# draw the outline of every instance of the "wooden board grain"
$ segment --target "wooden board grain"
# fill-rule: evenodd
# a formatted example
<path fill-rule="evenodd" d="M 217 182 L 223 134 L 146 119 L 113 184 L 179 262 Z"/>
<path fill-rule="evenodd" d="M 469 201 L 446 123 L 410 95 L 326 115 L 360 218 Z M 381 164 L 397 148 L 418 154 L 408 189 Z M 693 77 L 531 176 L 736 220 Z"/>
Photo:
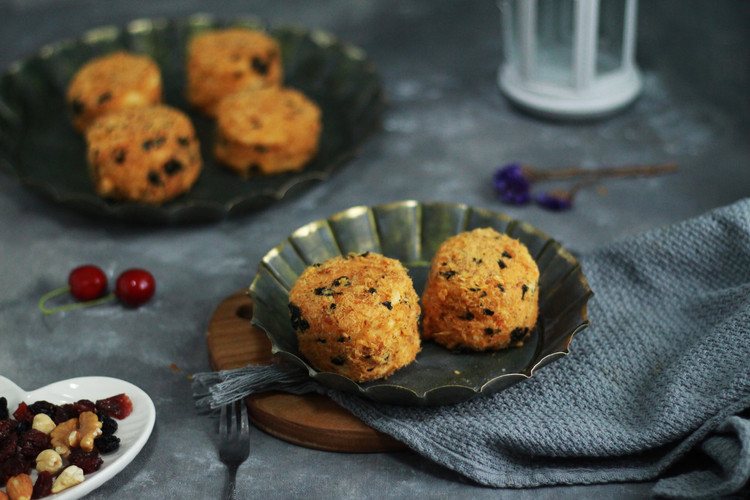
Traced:
<path fill-rule="evenodd" d="M 327 397 L 319 394 L 297 395 L 280 392 L 269 392 L 246 397 L 246 401 L 251 422 L 257 427 L 274 436 L 295 444 L 321 450 L 345 452 L 379 452 L 406 449 L 404 444 L 371 428 Z M 274 362 L 270 343 L 265 334 L 251 324 L 253 302 L 251 298 L 242 290 L 231 295 L 221 302 L 214 312 L 208 326 L 207 343 L 211 365 L 214 370 L 224 370 L 238 368 L 251 364 L 268 365 Z"/>

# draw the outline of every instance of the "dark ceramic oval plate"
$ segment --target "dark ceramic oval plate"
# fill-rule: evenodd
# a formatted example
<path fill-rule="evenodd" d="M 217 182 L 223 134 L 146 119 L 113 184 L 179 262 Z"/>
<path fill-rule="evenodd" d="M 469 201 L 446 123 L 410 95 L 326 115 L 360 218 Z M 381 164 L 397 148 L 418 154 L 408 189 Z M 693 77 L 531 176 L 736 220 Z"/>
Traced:
<path fill-rule="evenodd" d="M 94 30 L 77 39 L 63 41 L 43 48 L 36 55 L 13 65 L 0 79 L 0 165 L 18 178 L 23 186 L 62 205 L 94 215 L 140 223 L 161 224 L 215 221 L 235 214 L 257 210 L 327 178 L 355 154 L 363 141 L 380 128 L 384 105 L 382 84 L 378 74 L 360 49 L 337 40 L 327 33 L 286 26 L 266 26 L 254 17 L 222 21 L 202 14 L 179 20 L 136 19 L 124 28 L 106 27 Z M 161 206 L 105 200 L 96 195 L 87 172 L 84 141 L 70 125 L 64 97 L 69 82 L 76 71 L 89 59 L 118 50 L 150 54 L 162 69 L 165 102 L 188 113 L 194 124 L 201 142 L 204 170 L 191 191 Z M 322 111 L 323 129 L 319 153 L 301 172 L 243 180 L 220 166 L 212 159 L 213 121 L 191 110 L 184 97 L 184 66 L 186 42 L 195 34 L 228 26 L 244 26 L 268 31 L 281 45 L 285 76 L 284 84 L 302 91 L 318 103 Z"/>
<path fill-rule="evenodd" d="M 264 256 L 249 290 L 254 302 L 253 323 L 268 334 L 274 353 L 307 371 L 311 377 L 325 386 L 363 396 L 378 402 L 409 405 L 430 405 L 449 404 L 496 392 L 531 376 L 534 371 L 568 352 L 568 346 L 574 334 L 588 326 L 587 303 L 592 294 L 577 260 L 550 237 L 524 222 L 513 220 L 502 214 L 458 204 L 406 201 L 371 207 L 354 207 L 323 220 L 310 223 L 298 229 Z M 360 384 L 340 375 L 313 369 L 299 352 L 295 333 L 289 320 L 288 293 L 297 278 L 308 265 L 351 252 L 373 251 L 399 260 L 408 268 L 417 292 L 421 295 L 431 260 L 440 244 L 449 237 L 478 227 L 489 227 L 518 239 L 528 247 L 540 270 L 540 313 L 538 325 L 523 346 L 497 352 L 453 353 L 432 342 L 424 342 L 415 362 L 384 379 Z"/>

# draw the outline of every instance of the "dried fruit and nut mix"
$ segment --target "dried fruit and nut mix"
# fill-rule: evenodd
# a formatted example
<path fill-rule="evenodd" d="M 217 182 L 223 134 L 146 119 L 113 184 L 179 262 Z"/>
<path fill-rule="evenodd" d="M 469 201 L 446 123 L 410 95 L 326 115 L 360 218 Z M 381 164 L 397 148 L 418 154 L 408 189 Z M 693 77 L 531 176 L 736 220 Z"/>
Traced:
<path fill-rule="evenodd" d="M 30 405 L 21 402 L 11 416 L 5 398 L 0 396 L 0 488 L 5 487 L 8 499 L 41 498 L 62 491 L 83 481 L 84 475 L 97 471 L 103 462 L 100 455 L 114 452 L 119 448 L 120 440 L 115 434 L 118 427 L 116 420 L 125 418 L 133 412 L 132 402 L 126 394 L 121 394 L 95 401 L 85 400 L 59 405 L 44 401 L 38 401 Z M 31 474 L 34 469 L 37 473 L 36 481 L 32 483 Z M 4 495 L 0 489 L 0 499 Z"/>

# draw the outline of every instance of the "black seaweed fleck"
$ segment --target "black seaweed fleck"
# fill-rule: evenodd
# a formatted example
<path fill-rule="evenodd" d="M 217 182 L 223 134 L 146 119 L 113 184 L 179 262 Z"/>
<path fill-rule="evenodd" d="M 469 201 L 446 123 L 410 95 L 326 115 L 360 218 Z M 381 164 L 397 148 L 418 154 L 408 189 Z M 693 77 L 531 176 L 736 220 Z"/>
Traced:
<path fill-rule="evenodd" d="M 385 301 L 380 303 L 387 308 L 387 309 L 392 310 L 392 305 L 390 301 Z"/>
<path fill-rule="evenodd" d="M 335 365 L 340 366 L 344 365 L 345 361 L 345 358 L 342 356 L 337 356 L 333 358 L 331 358 L 331 363 L 333 363 Z"/>
<path fill-rule="evenodd" d="M 483 259 L 472 258 L 474 259 L 472 259 L 477 265 L 482 263 L 483 261 Z"/>
<path fill-rule="evenodd" d="M 373 294 L 377 293 L 377 290 L 375 288 L 371 288 L 367 290 L 368 293 Z"/>
<path fill-rule="evenodd" d="M 85 104 L 81 101 L 77 99 L 73 99 L 70 104 L 72 112 L 76 115 L 79 115 L 83 113 L 85 109 Z"/>
<path fill-rule="evenodd" d="M 166 142 L 166 139 L 163 137 L 157 137 L 159 138 L 147 140 L 142 143 L 142 148 L 144 151 L 148 151 L 154 148 L 158 148 Z"/>
<path fill-rule="evenodd" d="M 329 307 L 330 310 L 334 310 L 336 308 L 336 304 L 335 303 L 331 303 Z"/>
<path fill-rule="evenodd" d="M 316 338 L 317 342 L 322 343 L 327 343 L 327 340 L 322 338 Z"/>
<path fill-rule="evenodd" d="M 528 334 L 529 330 L 530 329 L 526 328 L 518 327 L 513 330 L 510 335 L 510 342 L 513 343 L 517 342 L 521 340 Z"/>
<path fill-rule="evenodd" d="M 163 185 L 163 181 L 162 181 L 161 177 L 157 171 L 152 170 L 148 172 L 147 178 L 148 182 L 154 186 L 159 186 Z"/>
<path fill-rule="evenodd" d="M 254 56 L 251 61 L 251 66 L 253 70 L 259 74 L 264 75 L 268 74 L 269 63 L 256 56 Z"/>
<path fill-rule="evenodd" d="M 458 271 L 451 270 L 447 270 L 449 271 L 441 271 L 438 273 L 447 279 L 445 280 L 449 280 L 458 273 L 456 272 Z"/>
<path fill-rule="evenodd" d="M 473 313 L 467 310 L 465 315 L 463 316 L 458 316 L 459 319 L 470 321 L 474 319 L 475 317 Z"/>
<path fill-rule="evenodd" d="M 112 96 L 110 92 L 106 92 L 102 94 L 101 94 L 98 99 L 98 104 L 102 104 L 108 101 L 112 98 Z"/>
<path fill-rule="evenodd" d="M 486 308 L 483 310 L 483 314 L 487 316 L 492 316 L 494 315 L 494 311 Z"/>
<path fill-rule="evenodd" d="M 489 328 L 485 328 L 484 333 L 491 336 L 495 334 L 496 333 L 494 329 L 487 327 Z"/>
<path fill-rule="evenodd" d="M 179 145 L 184 146 L 188 146 L 190 143 L 190 138 L 186 137 L 179 137 L 177 140 Z"/>
<path fill-rule="evenodd" d="M 503 292 L 505 292 L 505 290 L 502 284 L 497 284 L 496 286 Z"/>
<path fill-rule="evenodd" d="M 341 292 L 337 292 L 332 289 L 328 287 L 319 287 L 314 290 L 314 294 L 320 296 L 327 296 L 340 295 L 343 293 Z"/>
<path fill-rule="evenodd" d="M 484 291 L 480 294 L 480 298 L 485 297 L 487 296 L 487 292 L 485 291 Z"/>
<path fill-rule="evenodd" d="M 346 276 L 342 276 L 333 280 L 332 285 L 334 287 L 344 286 L 346 287 L 351 286 L 351 282 L 349 278 Z"/>
<path fill-rule="evenodd" d="M 347 341 L 347 337 L 343 337 L 343 336 L 337 339 L 338 342 L 343 343 Z"/>
<path fill-rule="evenodd" d="M 507 258 L 513 258 L 513 256 L 506 251 L 503 251 L 502 256 L 502 257 Z"/>
<path fill-rule="evenodd" d="M 477 287 L 473 287 L 469 289 L 469 291 L 474 292 L 482 291 L 481 290 L 481 288 Z"/>
<path fill-rule="evenodd" d="M 301 310 L 295 304 L 290 302 L 288 306 L 290 313 L 291 324 L 294 329 L 304 332 L 305 330 L 309 329 L 309 323 L 302 318 Z"/>
<path fill-rule="evenodd" d="M 170 176 L 174 175 L 183 170 L 183 164 L 179 161 L 175 159 L 171 159 L 165 163 L 163 168 L 166 174 Z"/>
<path fill-rule="evenodd" d="M 525 284 L 523 284 L 522 287 L 522 295 L 521 300 L 523 301 L 528 290 L 528 286 Z"/>
<path fill-rule="evenodd" d="M 505 269 L 507 266 L 502 260 L 498 260 L 498 264 L 500 268 L 501 269 Z"/>
<path fill-rule="evenodd" d="M 125 160 L 126 156 L 126 152 L 123 148 L 119 148 L 113 151 L 113 157 L 114 161 L 118 164 L 122 164 Z"/>

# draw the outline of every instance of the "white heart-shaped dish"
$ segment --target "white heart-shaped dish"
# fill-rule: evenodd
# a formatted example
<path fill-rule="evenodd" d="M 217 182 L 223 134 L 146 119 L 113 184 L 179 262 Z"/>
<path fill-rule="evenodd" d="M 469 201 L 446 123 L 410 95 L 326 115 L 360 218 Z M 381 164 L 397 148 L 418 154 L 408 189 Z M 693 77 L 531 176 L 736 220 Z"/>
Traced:
<path fill-rule="evenodd" d="M 0 396 L 7 399 L 11 415 L 22 401 L 28 404 L 43 400 L 56 404 L 72 403 L 82 399 L 86 399 L 94 401 L 123 393 L 129 396 L 133 404 L 133 412 L 123 420 L 118 420 L 118 429 L 116 434 L 120 439 L 120 448 L 115 452 L 102 455 L 103 463 L 99 470 L 86 476 L 82 483 L 47 498 L 55 500 L 71 500 L 80 498 L 97 488 L 113 477 L 128 465 L 142 449 L 151 434 L 155 421 L 155 407 L 150 397 L 142 390 L 136 386 L 120 379 L 96 376 L 75 378 L 59 381 L 32 391 L 26 391 L 7 378 L 0 376 Z M 35 471 L 32 475 L 32 480 L 36 479 Z"/>

